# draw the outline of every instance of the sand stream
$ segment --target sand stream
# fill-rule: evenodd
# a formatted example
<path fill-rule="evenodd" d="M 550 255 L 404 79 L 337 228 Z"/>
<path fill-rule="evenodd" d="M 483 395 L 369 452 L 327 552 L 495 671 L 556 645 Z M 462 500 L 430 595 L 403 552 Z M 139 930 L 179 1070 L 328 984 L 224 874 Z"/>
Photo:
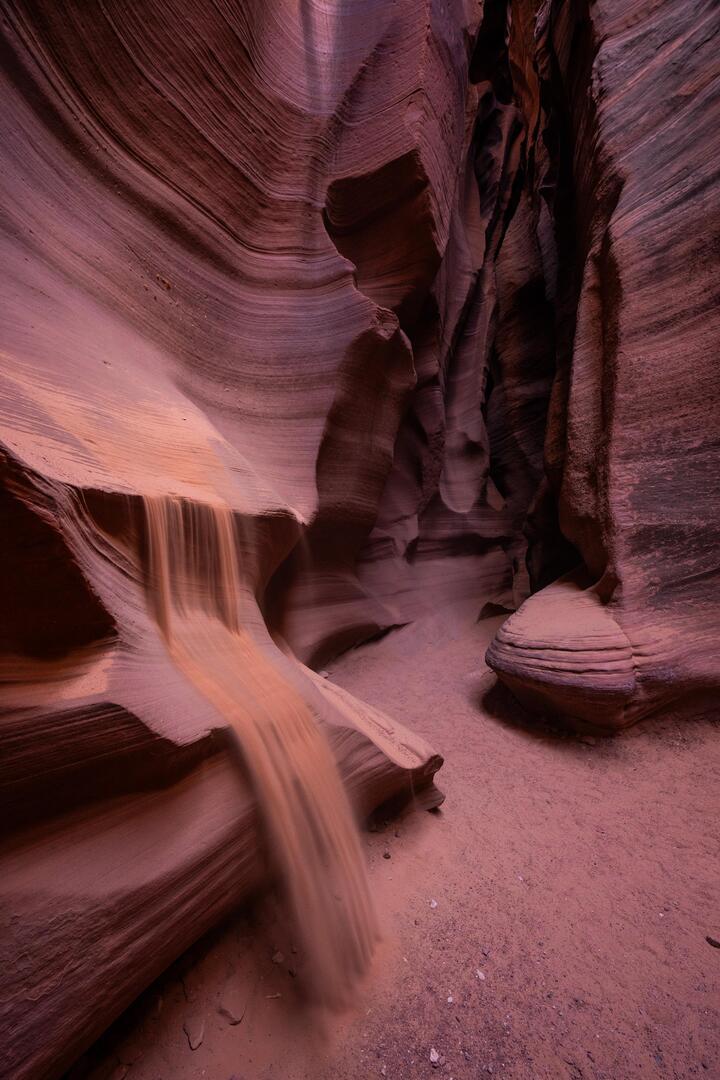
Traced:
<path fill-rule="evenodd" d="M 295 689 L 288 684 L 244 628 L 241 615 L 247 595 L 239 563 L 234 517 L 229 507 L 164 496 L 144 499 L 148 538 L 148 601 L 174 663 L 221 715 L 234 735 L 256 795 L 274 862 L 280 874 L 288 902 L 311 966 L 310 989 L 326 1005 L 345 1003 L 356 980 L 369 966 L 377 934 L 358 831 L 331 750 L 310 709 Z"/>

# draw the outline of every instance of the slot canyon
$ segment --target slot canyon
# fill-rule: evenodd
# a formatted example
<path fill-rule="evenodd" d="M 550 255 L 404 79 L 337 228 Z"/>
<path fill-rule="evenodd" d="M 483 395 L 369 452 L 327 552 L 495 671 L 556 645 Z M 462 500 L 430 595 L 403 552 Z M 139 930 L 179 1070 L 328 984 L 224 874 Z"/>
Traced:
<path fill-rule="evenodd" d="M 720 1074 L 720 9 L 711 0 L 2 0 L 0 559 L 0 1077 L 4 1080 L 485 1080 L 673 1080 Z"/>

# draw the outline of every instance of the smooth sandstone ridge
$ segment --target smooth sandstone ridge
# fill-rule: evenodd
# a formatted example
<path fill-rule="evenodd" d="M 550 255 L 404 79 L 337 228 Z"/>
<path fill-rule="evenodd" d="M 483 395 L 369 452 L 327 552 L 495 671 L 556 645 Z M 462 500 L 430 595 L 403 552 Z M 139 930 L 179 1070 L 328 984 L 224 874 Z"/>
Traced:
<path fill-rule="evenodd" d="M 438 0 L 290 0 L 7 3 L 3 19 L 0 432 L 3 512 L 0 790 L 7 833 L 0 856 L 0 1022 L 2 1071 L 15 1077 L 55 1077 L 166 965 L 254 889 L 279 879 L 314 960 L 318 993 L 340 1000 L 369 961 L 376 930 L 353 820 L 401 795 L 432 806 L 441 757 L 421 739 L 315 673 L 342 650 L 430 611 L 513 611 L 489 648 L 488 662 L 523 703 L 575 725 L 617 730 L 666 705 L 689 713 L 720 684 L 718 572 L 718 193 L 720 97 L 717 5 L 656 3 Z"/>

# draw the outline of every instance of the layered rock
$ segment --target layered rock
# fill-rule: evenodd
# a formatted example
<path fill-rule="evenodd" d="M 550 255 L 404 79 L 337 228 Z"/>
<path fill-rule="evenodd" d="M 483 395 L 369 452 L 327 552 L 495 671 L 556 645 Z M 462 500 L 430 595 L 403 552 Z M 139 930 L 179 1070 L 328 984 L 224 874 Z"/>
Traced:
<path fill-rule="evenodd" d="M 2 676 L 4 754 L 2 792 L 9 832 L 3 855 L 3 1071 L 16 1076 L 55 1075 L 178 953 L 287 861 L 265 841 L 278 825 L 257 809 L 258 760 L 227 697 L 272 723 L 290 706 L 296 736 L 308 739 L 307 714 L 319 721 L 358 816 L 399 794 L 437 802 L 432 779 L 442 760 L 429 746 L 302 667 L 265 621 L 268 582 L 308 529 L 331 523 L 348 558 L 376 512 L 405 395 L 414 382 L 412 353 L 396 316 L 355 285 L 353 267 L 333 243 L 323 214 L 331 184 L 348 181 L 358 167 L 358 147 L 341 136 L 356 109 L 373 125 L 361 167 L 378 169 L 420 154 L 421 137 L 400 122 L 408 78 L 422 98 L 432 72 L 423 65 L 429 30 L 409 5 L 390 13 L 379 3 L 369 19 L 304 5 L 203 10 L 153 5 L 54 8 L 11 4 L 4 25 L 4 329 L 0 431 L 9 532 L 3 564 L 13 604 L 4 610 Z M 201 606 L 202 581 L 227 632 L 228 661 L 210 688 L 173 654 L 172 640 L 154 604 L 146 506 L 188 507 L 189 545 L 211 570 L 188 577 L 180 565 L 174 592 Z M 231 525 L 238 566 L 234 597 L 243 629 L 232 621 L 203 507 Z M 452 195 L 430 162 L 432 214 L 446 214 Z M 391 77 L 377 85 L 363 74 L 389 57 Z M 463 48 L 463 23 L 451 21 L 455 47 Z M 409 63 L 397 64 L 397 41 L 409 47 Z"/>
<path fill-rule="evenodd" d="M 486 604 L 517 610 L 499 631 L 487 658 L 525 704 L 579 723 L 618 729 L 663 704 L 717 689 L 717 508 L 716 247 L 718 101 L 716 12 L 698 1 L 681 21 L 671 5 L 504 2 L 245 3 L 234 6 L 152 3 L 7 4 L 3 32 L 3 360 L 0 376 L 5 608 L 0 645 L 3 758 L 0 793 L 10 828 L 3 852 L 2 1017 L 6 1071 L 15 1076 L 54 1076 L 180 951 L 283 865 L 270 856 L 257 779 L 238 757 L 229 697 L 313 714 L 325 734 L 357 815 L 402 792 L 436 801 L 432 778 L 442 760 L 430 747 L 311 671 L 340 650 L 443 605 L 477 615 Z M 212 688 L 175 655 L 155 597 L 147 507 L 172 507 L 204 566 L 176 579 L 186 607 L 209 605 L 233 640 Z M 207 515 L 222 521 L 237 561 L 230 590 Z"/>
<path fill-rule="evenodd" d="M 720 85 L 714 60 L 720 29 L 715 5 L 697 3 L 678 20 L 674 5 L 625 5 L 609 2 L 588 6 L 546 4 L 537 17 L 537 61 L 550 128 L 555 128 L 558 163 L 574 196 L 562 222 L 556 198 L 554 208 L 562 262 L 577 269 L 559 289 L 558 371 L 546 442 L 548 477 L 557 497 L 561 530 L 581 555 L 583 566 L 572 583 L 554 585 L 533 595 L 502 629 L 488 652 L 488 661 L 513 689 L 545 711 L 610 730 L 623 727 L 667 704 L 690 712 L 719 689 L 720 669 L 715 653 L 720 624 L 716 473 L 719 435 L 716 357 L 720 324 L 717 300 L 717 242 L 707 224 L 717 218 L 720 199 L 718 172 Z"/>

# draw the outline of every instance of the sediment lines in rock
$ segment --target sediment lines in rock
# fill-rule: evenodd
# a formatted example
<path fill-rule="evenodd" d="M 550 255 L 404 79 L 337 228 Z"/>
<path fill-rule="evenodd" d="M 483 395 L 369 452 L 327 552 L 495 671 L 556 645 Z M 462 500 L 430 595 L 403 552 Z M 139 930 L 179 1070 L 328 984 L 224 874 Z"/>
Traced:
<path fill-rule="evenodd" d="M 108 3 L 8 3 L 3 24 L 2 318 L 0 420 L 7 604 L 0 639 L 0 693 L 5 747 L 0 793 L 11 827 L 3 855 L 3 1024 L 16 1031 L 8 1067 L 16 1076 L 53 1076 L 181 950 L 271 875 L 254 797 L 232 758 L 228 699 L 239 696 L 231 655 L 239 642 L 287 715 L 318 720 L 356 814 L 404 791 L 436 798 L 431 780 L 442 759 L 428 746 L 304 667 L 431 609 L 517 608 L 490 648 L 489 661 L 524 702 L 570 721 L 615 730 L 670 702 L 685 710 L 718 687 L 717 316 L 718 113 L 717 14 L 713 3 L 694 0 L 679 20 L 674 5 L 444 0 L 322 4 Z M 223 690 L 199 692 L 200 673 L 172 662 L 167 636 L 147 607 L 148 506 L 219 506 L 235 537 L 242 601 L 237 627 L 226 596 L 218 609 Z M 264 698 L 250 673 L 242 691 Z"/>
<path fill-rule="evenodd" d="M 545 115 L 554 134 L 554 172 L 567 197 L 565 208 L 542 192 L 554 216 L 560 271 L 555 306 L 558 368 L 548 420 L 546 459 L 550 488 L 557 498 L 560 528 L 582 559 L 585 586 L 559 597 L 557 585 L 533 595 L 505 625 L 488 653 L 488 660 L 520 696 L 531 697 L 541 711 L 610 730 L 626 726 L 670 703 L 691 714 L 718 691 L 720 668 L 712 653 L 720 628 L 717 545 L 717 486 L 707 482 L 711 460 L 717 469 L 718 426 L 716 377 L 711 374 L 720 334 L 717 298 L 717 251 L 710 257 L 705 222 L 719 212 L 720 188 L 717 164 L 720 81 L 712 58 L 720 36 L 720 20 L 712 4 L 697 3 L 680 23 L 671 4 L 619 6 L 609 1 L 591 6 L 548 4 L 540 11 L 535 47 Z M 607 657 L 589 653 L 584 664 L 564 662 L 609 633 Z M 686 292 L 683 283 L 689 268 L 692 285 Z"/>
<path fill-rule="evenodd" d="M 5 752 L 0 790 L 5 817 L 12 827 L 2 849 L 4 999 L 2 1021 L 15 1032 L 4 1051 L 10 1073 L 32 1076 L 58 1073 L 173 958 L 258 886 L 280 881 L 309 949 L 321 942 L 306 970 L 320 1000 L 340 1002 L 369 954 L 367 898 L 353 821 L 391 797 L 439 800 L 431 780 L 442 761 L 426 744 L 301 666 L 271 642 L 254 597 L 297 532 L 298 522 L 287 513 L 248 518 L 230 514 L 217 496 L 212 507 L 169 496 L 119 496 L 70 489 L 18 469 L 12 485 L 34 520 L 45 519 L 68 563 L 84 578 L 104 619 L 95 624 L 99 637 L 53 656 L 4 657 L 0 698 Z M 302 860 L 298 844 L 274 847 L 288 821 L 267 814 L 273 770 L 253 776 L 273 752 L 248 742 L 257 722 L 269 734 L 281 726 L 289 762 L 283 780 L 297 764 L 307 783 L 325 785 L 315 796 L 334 811 L 328 840 L 317 805 L 295 817 L 293 842 L 313 841 L 317 864 Z M 168 504 L 186 509 L 193 553 L 174 560 L 163 591 L 148 570 L 150 554 L 146 507 Z M 174 521 L 170 546 L 182 552 L 182 532 Z M 211 524 L 220 513 L 224 532 Z M 164 607 L 147 599 L 164 596 Z"/>

